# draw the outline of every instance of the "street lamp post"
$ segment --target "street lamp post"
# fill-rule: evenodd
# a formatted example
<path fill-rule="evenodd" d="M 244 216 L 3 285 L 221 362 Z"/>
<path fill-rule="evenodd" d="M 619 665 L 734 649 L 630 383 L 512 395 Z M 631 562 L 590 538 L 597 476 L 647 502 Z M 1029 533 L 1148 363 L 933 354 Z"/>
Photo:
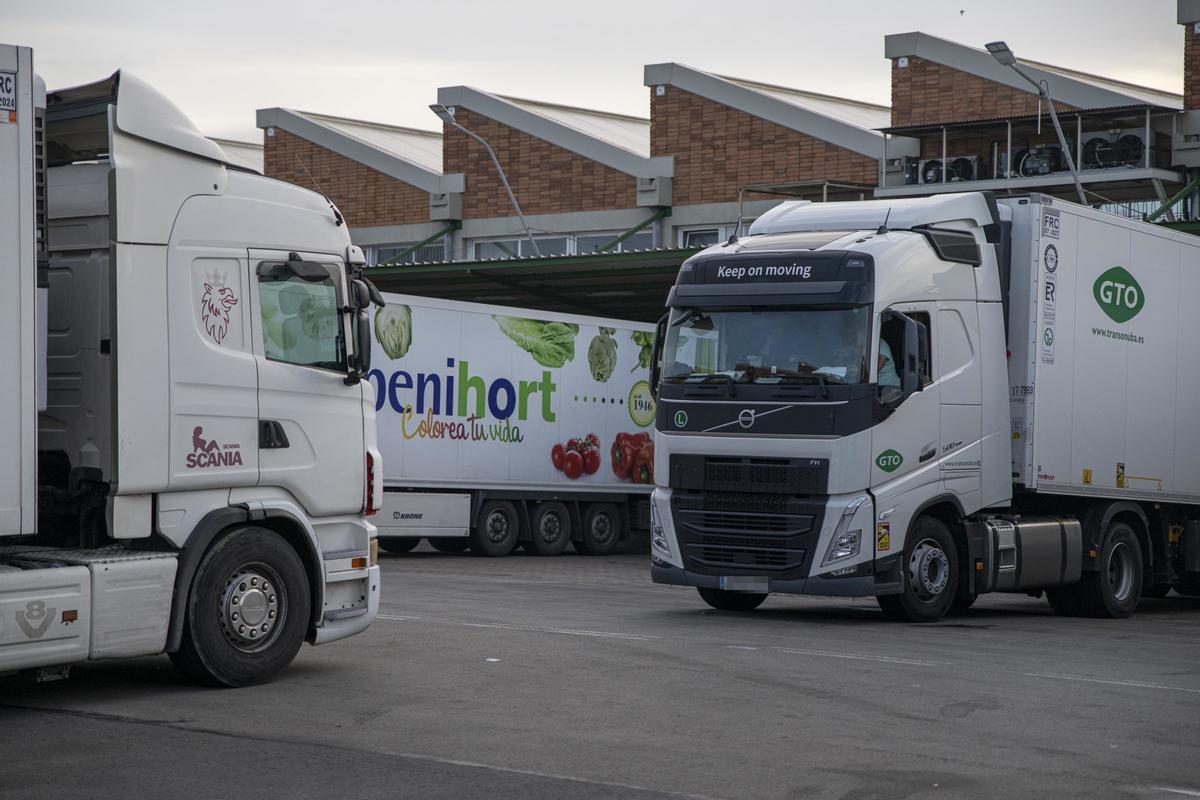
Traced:
<path fill-rule="evenodd" d="M 519 219 L 536 256 L 541 256 L 540 250 L 531 232 L 516 198 L 495 153 L 486 140 L 458 123 L 450 109 L 441 104 L 431 104 L 430 108 L 443 122 L 448 123 L 480 143 L 485 149 L 493 162 L 503 186 Z"/>
<path fill-rule="evenodd" d="M 1046 80 L 1037 80 L 1021 67 L 1010 48 L 1002 41 L 987 43 L 985 47 L 1000 64 L 1011 68 L 1036 88 L 1040 97 L 1046 101 L 1058 139 L 1074 181 L 1080 203 L 1084 205 L 1088 204 L 1078 171 L 1056 113 Z"/>

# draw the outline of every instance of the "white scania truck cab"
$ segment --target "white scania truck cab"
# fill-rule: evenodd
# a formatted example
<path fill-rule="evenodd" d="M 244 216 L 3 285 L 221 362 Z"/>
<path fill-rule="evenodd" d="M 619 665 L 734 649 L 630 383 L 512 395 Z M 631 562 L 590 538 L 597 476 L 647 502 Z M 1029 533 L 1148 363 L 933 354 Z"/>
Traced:
<path fill-rule="evenodd" d="M 0 45 L 0 265 L 7 290 L 0 294 L 0 342 L 7 379 L 0 383 L 0 674 L 29 669 L 53 677 L 74 661 L 168 653 L 177 665 L 206 682 L 234 686 L 266 681 L 290 663 L 304 640 L 315 645 L 360 633 L 376 616 L 380 584 L 369 514 L 378 508 L 381 490 L 372 388 L 362 379 L 369 367 L 371 286 L 356 276 L 362 262 L 336 209 L 320 195 L 239 169 L 168 100 L 127 72 L 78 88 L 48 92 L 34 72 L 30 48 Z"/>
<path fill-rule="evenodd" d="M 658 332 L 652 381 L 658 396 L 651 574 L 657 583 L 697 586 L 705 602 L 720 609 L 753 610 L 772 592 L 834 596 L 875 596 L 887 615 L 919 622 L 935 620 L 989 591 L 1045 592 L 1059 614 L 1122 617 L 1132 613 L 1141 594 L 1200 593 L 1200 421 L 1186 402 L 1200 391 L 1193 346 L 1200 340 L 1200 239 L 1039 195 L 997 200 L 988 193 L 966 193 L 919 199 L 828 204 L 784 203 L 759 218 L 744 238 L 709 248 L 683 263 Z"/>

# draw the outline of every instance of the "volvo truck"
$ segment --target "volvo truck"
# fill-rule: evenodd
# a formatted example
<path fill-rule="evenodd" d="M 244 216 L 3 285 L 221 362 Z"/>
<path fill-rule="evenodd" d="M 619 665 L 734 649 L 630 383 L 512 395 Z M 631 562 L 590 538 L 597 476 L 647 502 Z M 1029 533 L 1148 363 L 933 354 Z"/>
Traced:
<path fill-rule="evenodd" d="M 658 583 L 695 586 L 706 603 L 721 609 L 753 610 L 770 593 L 876 598 L 887 616 L 930 622 L 990 591 L 1044 593 L 1058 614 L 1126 617 L 1143 595 L 1200 594 L 1200 417 L 1193 406 L 1200 389 L 1195 348 L 1200 341 L 1200 238 L 1039 195 L 998 199 L 984 192 L 832 205 L 786 202 L 756 220 L 747 236 L 705 249 L 682 265 L 658 331 L 654 382 L 658 396 L 651 574 Z"/>
<path fill-rule="evenodd" d="M 374 384 L 380 443 L 385 462 L 383 508 L 377 519 L 381 547 L 394 553 L 410 552 L 425 536 L 436 550 L 499 557 L 521 546 L 539 555 L 559 555 L 570 545 L 581 555 L 610 555 L 633 529 L 648 528 L 648 499 L 652 488 L 654 403 L 648 382 L 654 327 L 640 323 L 385 293 L 386 305 L 375 310 L 375 366 L 367 377 Z"/>
<path fill-rule="evenodd" d="M 88 85 L 48 93 L 35 72 L 31 48 L 4 45 L 0 47 L 0 337 L 5 379 L 0 382 L 0 673 L 30 671 L 42 677 L 60 676 L 76 661 L 168 653 L 181 668 L 208 683 L 237 686 L 268 680 L 291 662 L 303 642 L 322 644 L 361 632 L 376 615 L 381 581 L 372 551 L 375 530 L 367 517 L 380 504 L 381 464 L 375 441 L 374 392 L 363 379 L 369 366 L 371 287 L 356 276 L 363 263 L 336 208 L 320 195 L 240 169 L 169 100 L 126 71 Z"/>

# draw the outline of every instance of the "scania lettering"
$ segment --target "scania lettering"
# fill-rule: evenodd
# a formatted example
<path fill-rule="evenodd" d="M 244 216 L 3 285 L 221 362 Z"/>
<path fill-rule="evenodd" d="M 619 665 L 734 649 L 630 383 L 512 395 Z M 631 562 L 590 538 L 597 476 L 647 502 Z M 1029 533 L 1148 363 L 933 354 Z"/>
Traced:
<path fill-rule="evenodd" d="M 368 307 L 379 294 L 360 277 L 363 261 L 336 209 L 320 195 L 238 168 L 165 97 L 126 71 L 88 85 L 46 93 L 29 48 L 0 44 L 0 75 L 12 78 L 12 112 L 0 126 L 0 265 L 7 290 L 0 294 L 0 346 L 7 379 L 0 386 L 0 674 L 28 670 L 42 677 L 62 676 L 74 661 L 167 653 L 178 666 L 207 684 L 238 686 L 266 681 L 288 666 L 303 643 L 322 644 L 362 632 L 376 616 L 380 587 L 371 514 L 380 506 L 382 465 L 375 439 L 374 390 L 366 380 L 372 344 Z"/>
<path fill-rule="evenodd" d="M 825 204 L 786 202 L 759 218 L 742 239 L 711 247 L 683 263 L 657 332 L 652 381 L 658 401 L 651 569 L 655 582 L 695 586 L 706 603 L 721 609 L 752 610 L 771 593 L 875 597 L 888 616 L 931 622 L 991 591 L 1044 593 L 1059 614 L 1117 617 L 1132 615 L 1141 595 L 1200 594 L 1200 420 L 1190 407 L 1200 388 L 1194 357 L 1200 322 L 1190 303 L 1200 299 L 1200 238 L 1039 195 L 998 199 L 981 192 L 918 199 Z"/>

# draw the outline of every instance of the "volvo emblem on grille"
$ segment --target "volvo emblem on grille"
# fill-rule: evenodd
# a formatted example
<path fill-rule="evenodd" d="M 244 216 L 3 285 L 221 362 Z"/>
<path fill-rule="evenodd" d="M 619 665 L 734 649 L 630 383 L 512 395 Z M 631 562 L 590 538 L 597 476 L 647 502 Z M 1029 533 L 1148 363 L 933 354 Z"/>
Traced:
<path fill-rule="evenodd" d="M 739 413 L 738 420 L 740 426 L 747 429 L 753 426 L 755 419 L 755 411 L 752 409 L 744 409 Z"/>

